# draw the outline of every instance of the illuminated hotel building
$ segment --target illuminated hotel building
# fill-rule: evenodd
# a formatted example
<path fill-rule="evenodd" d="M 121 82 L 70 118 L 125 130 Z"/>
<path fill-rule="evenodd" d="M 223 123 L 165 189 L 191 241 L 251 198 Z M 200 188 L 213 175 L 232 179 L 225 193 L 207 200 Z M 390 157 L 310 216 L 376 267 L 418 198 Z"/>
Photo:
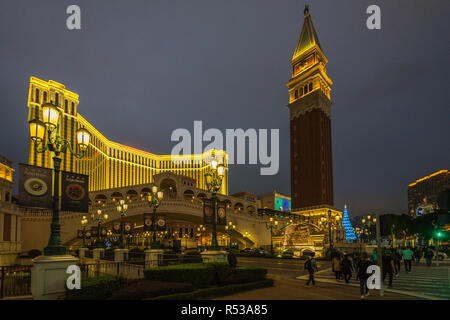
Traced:
<path fill-rule="evenodd" d="M 142 184 L 152 183 L 154 175 L 165 172 L 170 172 L 189 177 L 194 180 L 197 188 L 206 189 L 204 174 L 209 168 L 209 162 L 212 157 L 212 151 L 210 150 L 202 154 L 171 157 L 171 155 L 157 155 L 114 142 L 109 140 L 78 113 L 79 95 L 66 89 L 64 85 L 51 80 L 47 82 L 31 76 L 30 82 L 28 100 L 29 113 L 28 120 L 35 118 L 42 119 L 41 105 L 46 102 L 51 102 L 61 110 L 60 129 L 61 137 L 71 142 L 72 146 L 76 145 L 76 132 L 78 128 L 85 127 L 92 135 L 90 144 L 83 159 L 78 159 L 68 152 L 62 155 L 61 169 L 67 171 L 89 175 L 89 190 L 93 191 Z M 52 166 L 50 151 L 40 154 L 35 151 L 34 146 L 30 141 L 29 152 L 29 164 L 39 166 L 48 167 Z M 228 169 L 225 150 L 215 150 L 215 156 L 219 163 L 223 163 L 226 167 L 223 185 L 219 193 L 228 195 Z"/>
<path fill-rule="evenodd" d="M 440 193 L 448 188 L 450 183 L 450 170 L 441 170 L 424 177 L 423 177 L 408 185 L 408 207 L 409 213 L 413 216 L 418 216 L 435 211 L 438 207 L 437 198 Z"/>

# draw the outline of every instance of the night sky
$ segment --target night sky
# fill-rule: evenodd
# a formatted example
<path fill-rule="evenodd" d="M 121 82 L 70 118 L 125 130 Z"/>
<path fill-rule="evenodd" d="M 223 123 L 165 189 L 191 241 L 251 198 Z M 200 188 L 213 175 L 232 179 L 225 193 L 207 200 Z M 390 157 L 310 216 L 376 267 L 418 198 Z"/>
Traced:
<path fill-rule="evenodd" d="M 80 95 L 79 112 L 102 133 L 111 140 L 158 154 L 169 154 L 175 143 L 170 141 L 172 130 L 185 127 L 192 132 L 194 120 L 202 120 L 204 129 L 251 128 L 280 128 L 280 172 L 274 176 L 259 176 L 260 165 L 232 165 L 229 171 L 230 193 L 242 191 L 263 193 L 275 190 L 290 195 L 289 130 L 288 91 L 285 85 L 291 75 L 290 61 L 302 26 L 304 1 L 292 0 L 201 0 L 43 1 L 1 0 L 0 5 L 0 153 L 16 163 L 27 162 L 28 131 L 26 103 L 30 76 L 59 82 Z M 346 203 L 352 216 L 370 212 L 398 213 L 407 211 L 407 185 L 420 177 L 442 169 L 449 169 L 450 159 L 449 137 L 450 65 L 450 0 L 342 1 L 324 1 L 310 1 L 310 12 L 324 52 L 329 61 L 327 71 L 334 84 L 332 88 L 332 127 L 335 206 L 341 209 Z M 82 31 L 69 31 L 66 27 L 66 8 L 71 4 L 80 5 L 82 13 Z M 382 30 L 366 29 L 366 7 L 377 3 L 381 8 Z"/>

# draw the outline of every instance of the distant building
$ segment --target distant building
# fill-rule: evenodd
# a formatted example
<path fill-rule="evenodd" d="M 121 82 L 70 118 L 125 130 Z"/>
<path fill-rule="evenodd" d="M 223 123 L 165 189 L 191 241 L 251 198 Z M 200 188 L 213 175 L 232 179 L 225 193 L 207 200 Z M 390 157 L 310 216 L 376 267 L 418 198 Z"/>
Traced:
<path fill-rule="evenodd" d="M 415 217 L 425 214 L 433 212 L 439 208 L 437 201 L 438 194 L 449 187 L 450 179 L 450 170 L 441 170 L 424 177 L 423 177 L 408 185 L 408 210 L 411 215 Z"/>
<path fill-rule="evenodd" d="M 287 196 L 280 194 L 275 191 L 270 192 L 272 193 L 265 194 L 258 196 L 258 198 L 261 202 L 261 207 L 264 208 L 272 209 L 282 211 L 290 211 L 291 207 L 291 198 Z"/>
<path fill-rule="evenodd" d="M 21 226 L 21 215 L 16 205 L 12 203 L 13 176 L 14 169 L 12 167 L 12 162 L 6 158 L 0 155 L 0 266 L 14 264 L 18 255 L 21 250 L 20 232 Z"/>

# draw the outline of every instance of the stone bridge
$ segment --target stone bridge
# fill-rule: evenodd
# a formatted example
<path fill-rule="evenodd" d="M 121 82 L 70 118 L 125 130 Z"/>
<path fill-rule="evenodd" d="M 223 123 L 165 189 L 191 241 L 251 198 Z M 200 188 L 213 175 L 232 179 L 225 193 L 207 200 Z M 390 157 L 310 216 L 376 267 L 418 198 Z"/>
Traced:
<path fill-rule="evenodd" d="M 90 192 L 89 214 L 76 212 L 60 212 L 61 234 L 62 243 L 72 243 L 77 235 L 77 230 L 82 229 L 81 220 L 85 214 L 90 220 L 90 214 L 97 214 L 98 209 L 108 214 L 107 227 L 111 229 L 114 222 L 121 218 L 116 208 L 119 201 L 123 199 L 127 202 L 128 208 L 124 221 L 134 223 L 135 230 L 144 242 L 143 227 L 143 214 L 152 214 L 152 210 L 142 196 L 151 190 L 153 184 L 144 184 L 126 187 Z M 165 214 L 167 218 L 167 226 L 170 230 L 177 231 L 181 228 L 194 231 L 194 237 L 197 232 L 197 227 L 203 224 L 202 199 L 212 195 L 205 190 L 196 188 L 193 180 L 188 177 L 167 172 L 155 176 L 155 185 L 164 192 L 164 197 L 158 209 L 156 214 Z M 265 246 L 270 244 L 270 233 L 265 226 L 269 216 L 258 214 L 258 203 L 250 199 L 218 194 L 218 199 L 227 203 L 227 222 L 232 222 L 236 227 L 231 234 L 232 242 L 237 242 L 241 247 L 245 244 L 252 246 Z M 25 210 L 22 217 L 23 250 L 41 249 L 46 246 L 49 236 L 51 216 L 51 210 Z M 219 244 L 225 244 L 224 226 L 217 226 Z M 197 245 L 197 239 L 193 238 L 183 240 L 183 245 L 185 240 L 188 247 Z M 287 223 L 287 219 L 281 219 L 279 223 L 281 228 Z M 89 222 L 86 228 L 95 227 L 95 223 Z M 247 232 L 251 235 L 246 239 L 242 236 Z M 207 232 L 211 230 L 211 226 L 207 226 Z"/>

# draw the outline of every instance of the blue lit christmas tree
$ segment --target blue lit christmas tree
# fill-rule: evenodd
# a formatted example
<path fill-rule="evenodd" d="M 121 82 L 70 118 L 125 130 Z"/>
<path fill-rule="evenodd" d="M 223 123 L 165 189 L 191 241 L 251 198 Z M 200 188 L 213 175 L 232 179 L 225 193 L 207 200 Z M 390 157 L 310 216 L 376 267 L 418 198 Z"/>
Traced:
<path fill-rule="evenodd" d="M 347 208 L 345 204 L 343 212 L 342 226 L 344 227 L 346 234 L 346 239 L 347 241 L 351 241 L 356 239 L 356 236 L 353 230 L 353 228 L 350 221 Z"/>

